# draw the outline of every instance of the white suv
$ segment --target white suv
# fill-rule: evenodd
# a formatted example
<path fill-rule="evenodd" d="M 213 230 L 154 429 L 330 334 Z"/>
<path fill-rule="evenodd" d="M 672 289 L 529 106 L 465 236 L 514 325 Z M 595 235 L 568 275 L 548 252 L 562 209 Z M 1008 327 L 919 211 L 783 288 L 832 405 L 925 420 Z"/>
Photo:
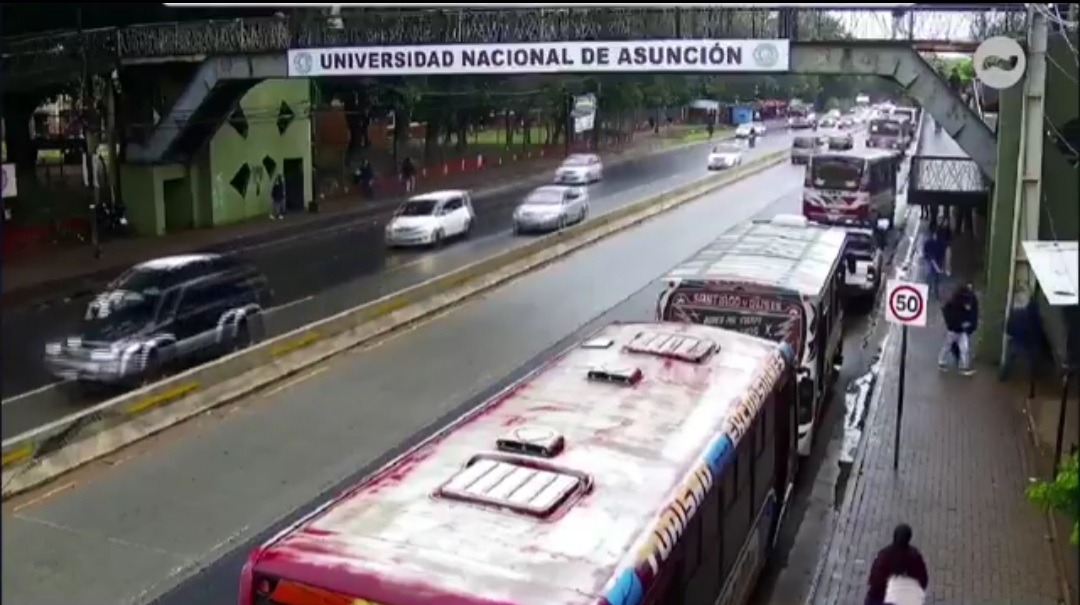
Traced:
<path fill-rule="evenodd" d="M 387 244 L 393 247 L 416 246 L 438 246 L 448 238 L 459 236 L 466 236 L 470 233 L 475 222 L 475 215 L 468 192 L 460 190 L 446 190 L 427 193 L 412 197 L 401 204 L 386 227 L 385 236 Z"/>

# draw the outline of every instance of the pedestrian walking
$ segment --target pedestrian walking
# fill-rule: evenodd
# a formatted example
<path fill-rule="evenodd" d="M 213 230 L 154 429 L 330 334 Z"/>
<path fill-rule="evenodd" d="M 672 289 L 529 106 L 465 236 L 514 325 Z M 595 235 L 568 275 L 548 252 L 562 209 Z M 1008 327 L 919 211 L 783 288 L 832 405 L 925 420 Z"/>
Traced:
<path fill-rule="evenodd" d="M 925 276 L 930 296 L 935 299 L 939 298 L 940 279 L 944 271 L 943 267 L 947 250 L 946 246 L 942 240 L 940 233 L 933 229 L 923 242 L 922 254 Z"/>
<path fill-rule="evenodd" d="M 971 363 L 970 341 L 978 326 L 979 312 L 977 297 L 971 284 L 967 283 L 957 288 L 941 310 L 947 331 L 938 359 L 939 368 L 946 371 L 949 366 L 948 362 L 955 346 L 958 353 L 958 368 L 962 375 L 969 376 L 974 373 Z"/>
<path fill-rule="evenodd" d="M 369 200 L 374 198 L 374 190 L 373 186 L 375 178 L 375 174 L 374 169 L 369 160 L 364 159 L 361 164 L 356 173 L 356 180 L 363 196 Z"/>
<path fill-rule="evenodd" d="M 406 156 L 403 161 L 401 167 L 401 177 L 405 185 L 405 189 L 406 193 L 411 193 L 415 190 L 416 176 L 416 168 L 410 157 Z"/>
<path fill-rule="evenodd" d="M 1027 301 L 1019 300 L 1017 305 L 1010 310 L 1006 323 L 1006 340 L 1003 361 L 999 370 L 999 380 L 1003 382 L 1008 381 L 1018 357 L 1023 357 L 1033 371 L 1042 330 L 1041 321 L 1039 314 L 1037 302 L 1033 299 Z"/>
<path fill-rule="evenodd" d="M 953 255 L 953 250 L 952 246 L 953 240 L 953 231 L 948 220 L 946 220 L 937 225 L 936 231 L 943 250 L 942 258 L 943 260 L 941 266 L 943 274 L 946 276 L 950 275 L 952 267 L 951 262 Z"/>
<path fill-rule="evenodd" d="M 911 527 L 905 523 L 894 527 L 892 542 L 878 553 L 873 562 L 869 576 L 865 605 L 922 605 L 928 584 L 928 574 L 926 564 L 919 550 L 911 544 L 913 533 Z"/>
<path fill-rule="evenodd" d="M 274 220 L 279 220 L 283 218 L 285 213 L 285 189 L 283 177 L 279 174 L 275 180 L 271 190 L 272 206 L 270 218 Z"/>

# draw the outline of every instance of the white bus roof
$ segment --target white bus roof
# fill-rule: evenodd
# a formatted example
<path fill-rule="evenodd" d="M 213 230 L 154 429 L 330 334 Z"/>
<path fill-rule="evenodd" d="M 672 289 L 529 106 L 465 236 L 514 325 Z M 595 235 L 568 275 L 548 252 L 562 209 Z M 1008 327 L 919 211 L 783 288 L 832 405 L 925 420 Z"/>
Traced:
<path fill-rule="evenodd" d="M 368 478 L 364 483 L 307 517 L 255 552 L 253 571 L 379 602 L 394 603 L 393 594 L 425 595 L 426 603 L 453 596 L 456 603 L 514 603 L 520 605 L 592 605 L 635 569 L 666 557 L 653 533 L 679 532 L 669 512 L 702 484 L 703 473 L 720 472 L 766 395 L 783 381 L 790 347 L 714 327 L 679 323 L 631 323 L 609 325 Z M 500 453 L 498 442 L 552 444 L 555 434 L 565 440 L 561 452 L 551 458 Z M 598 380 L 592 371 L 607 372 Z"/>
<path fill-rule="evenodd" d="M 683 281 L 719 281 L 743 283 L 776 288 L 806 296 L 817 296 L 824 290 L 842 256 L 847 235 L 845 230 L 815 223 L 795 224 L 784 221 L 749 221 L 736 226 L 669 272 L 664 279 L 672 283 Z"/>

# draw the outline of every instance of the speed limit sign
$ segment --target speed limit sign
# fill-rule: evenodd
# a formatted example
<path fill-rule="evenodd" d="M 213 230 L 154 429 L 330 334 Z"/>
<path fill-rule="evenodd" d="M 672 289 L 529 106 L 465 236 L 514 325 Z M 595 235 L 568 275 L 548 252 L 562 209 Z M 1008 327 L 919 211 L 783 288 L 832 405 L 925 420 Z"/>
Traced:
<path fill-rule="evenodd" d="M 888 322 L 908 326 L 924 327 L 927 322 L 927 311 L 928 289 L 926 284 L 894 280 L 889 280 L 887 284 L 886 305 L 886 317 Z"/>

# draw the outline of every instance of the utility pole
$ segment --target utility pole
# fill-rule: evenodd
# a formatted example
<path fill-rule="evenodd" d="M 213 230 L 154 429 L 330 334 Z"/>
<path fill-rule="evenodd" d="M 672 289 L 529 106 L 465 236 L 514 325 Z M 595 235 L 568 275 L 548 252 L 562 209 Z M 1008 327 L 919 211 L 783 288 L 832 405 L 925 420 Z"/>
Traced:
<path fill-rule="evenodd" d="M 1041 208 L 1043 151 L 1045 123 L 1046 58 L 1048 45 L 1048 23 L 1044 14 L 1030 6 L 1028 10 L 1030 28 L 1028 34 L 1027 62 L 1022 103 L 1019 162 L 1015 195 L 1012 231 L 1012 247 L 1006 303 L 1006 309 L 1011 309 L 1017 290 L 1017 282 L 1022 279 L 1030 285 L 1031 279 L 1027 258 L 1023 258 L 1022 240 L 1038 240 L 1038 228 Z M 1004 358 L 1004 345 L 1002 351 L 1002 362 Z"/>
<path fill-rule="evenodd" d="M 90 233 L 92 252 L 95 259 L 100 258 L 101 252 L 98 229 L 98 214 L 100 203 L 100 189 L 97 182 L 96 157 L 99 143 L 97 134 L 96 113 L 94 106 L 93 84 L 89 68 L 87 41 L 83 28 L 81 7 L 77 9 L 77 27 L 80 43 L 82 66 L 80 93 L 80 111 L 84 148 L 83 158 L 84 172 L 90 196 L 89 213 Z"/>

